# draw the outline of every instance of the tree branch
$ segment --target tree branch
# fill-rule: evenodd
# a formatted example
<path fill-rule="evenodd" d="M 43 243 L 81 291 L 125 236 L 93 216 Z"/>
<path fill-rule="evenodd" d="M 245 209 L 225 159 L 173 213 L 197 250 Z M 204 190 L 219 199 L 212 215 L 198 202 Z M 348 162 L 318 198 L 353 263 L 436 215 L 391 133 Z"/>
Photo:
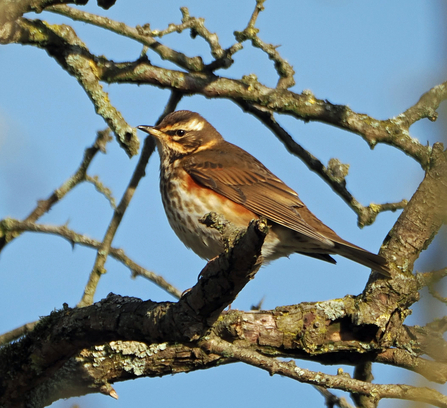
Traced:
<path fill-rule="evenodd" d="M 447 82 L 437 85 L 422 95 L 418 102 L 396 118 L 404 121 L 406 127 L 408 128 L 417 121 L 424 118 L 428 118 L 430 121 L 434 121 L 438 118 L 437 110 L 441 102 L 447 99 Z"/>
<path fill-rule="evenodd" d="M 113 216 L 97 254 L 97 256 L 82 298 L 77 307 L 82 307 L 93 304 L 93 300 L 100 277 L 106 272 L 104 266 L 110 250 L 113 239 L 120 224 L 126 210 L 141 179 L 145 174 L 145 169 L 150 157 L 155 149 L 155 143 L 152 137 L 148 136 L 145 140 L 143 149 L 139 160 L 128 186 L 118 206 L 115 210 Z"/>
<path fill-rule="evenodd" d="M 0 336 L 0 346 L 7 344 L 25 335 L 33 330 L 35 326 L 38 322 L 36 320 L 35 322 L 31 322 L 21 326 L 8 332 L 1 335 Z"/>
<path fill-rule="evenodd" d="M 373 383 L 372 382 L 374 378 L 372 374 L 372 365 L 371 361 L 363 361 L 355 366 L 354 375 L 354 379 L 369 383 Z M 352 393 L 351 396 L 355 402 L 357 407 L 364 408 L 376 408 L 378 404 L 378 400 L 371 396 L 356 393 Z"/>
<path fill-rule="evenodd" d="M 358 225 L 361 227 L 372 224 L 380 212 L 387 211 L 395 211 L 404 208 L 408 200 L 403 200 L 397 203 L 374 204 L 372 203 L 366 207 L 359 203 L 352 195 L 347 188 L 345 179 L 347 172 L 340 172 L 335 167 L 340 165 L 336 159 L 332 159 L 329 163 L 328 167 L 324 166 L 318 159 L 296 142 L 288 132 L 278 124 L 273 115 L 273 112 L 256 105 L 250 104 L 241 101 L 237 103 L 243 110 L 252 114 L 262 122 L 265 126 L 271 130 L 274 134 L 284 145 L 289 152 L 298 157 L 304 162 L 309 169 L 319 175 L 350 207 L 358 215 Z"/>
<path fill-rule="evenodd" d="M 264 5 L 265 0 L 256 0 L 256 6 L 251 18 L 246 28 L 242 32 L 236 31 L 234 33 L 235 37 L 238 42 L 241 43 L 245 41 L 250 40 L 253 46 L 260 49 L 265 52 L 274 63 L 275 68 L 280 78 L 279 79 L 276 87 L 278 90 L 292 88 L 295 84 L 294 74 L 295 73 L 293 68 L 279 53 L 276 49 L 277 47 L 262 41 L 258 36 L 259 29 L 255 29 L 255 24 L 260 12 L 264 10 Z"/>
<path fill-rule="evenodd" d="M 270 357 L 266 357 L 252 350 L 241 347 L 216 338 L 201 342 L 201 347 L 214 354 L 219 354 L 229 358 L 234 358 L 240 361 L 264 370 L 268 371 L 270 375 L 279 374 L 295 380 L 323 387 L 338 389 L 361 395 L 368 396 L 377 402 L 384 398 L 402 399 L 415 401 L 426 402 L 438 407 L 447 407 L 447 397 L 435 390 L 424 387 L 416 387 L 405 385 L 379 384 L 373 384 L 339 375 L 335 376 L 309 370 L 297 367 L 294 361 L 284 362 Z"/>
<path fill-rule="evenodd" d="M 56 226 L 37 224 L 26 221 L 20 221 L 8 218 L 0 221 L 0 233 L 4 234 L 11 233 L 20 233 L 25 231 L 52 234 L 66 239 L 72 245 L 78 244 L 84 246 L 96 249 L 100 249 L 102 242 L 77 233 L 70 229 L 66 225 L 60 226 Z M 137 276 L 141 276 L 151 281 L 176 298 L 181 298 L 181 291 L 170 284 L 161 276 L 144 268 L 128 257 L 122 249 L 110 247 L 110 256 L 117 260 L 130 269 L 133 277 Z"/>
<path fill-rule="evenodd" d="M 98 132 L 95 142 L 93 145 L 85 150 L 83 159 L 79 167 L 73 175 L 58 188 L 45 200 L 39 200 L 36 208 L 29 214 L 25 220 L 25 222 L 36 222 L 41 216 L 50 211 L 53 205 L 60 201 L 69 192 L 80 183 L 87 180 L 87 171 L 93 159 L 98 151 L 105 153 L 106 145 L 111 139 L 109 129 L 106 129 Z M 3 234 L 0 234 L 0 253 L 5 246 L 9 242 L 20 235 L 20 232 L 14 231 L 13 233 L 5 231 Z"/>
<path fill-rule="evenodd" d="M 73 8 L 65 5 L 55 5 L 44 8 L 47 11 L 63 15 L 76 21 L 80 21 L 100 27 L 137 41 L 148 47 L 159 55 L 163 60 L 167 60 L 184 69 L 195 72 L 204 70 L 204 63 L 200 57 L 188 57 L 184 54 L 176 51 L 166 46 L 154 39 L 158 33 L 151 31 L 148 24 L 142 27 L 138 26 L 136 28 L 130 27 L 121 22 L 118 22 L 105 17 L 100 16 Z M 174 31 L 181 32 L 181 30 L 191 27 L 192 21 L 188 24 L 184 25 L 180 28 L 176 26 Z"/>
<path fill-rule="evenodd" d="M 425 168 L 429 165 L 430 148 L 422 145 L 409 135 L 407 130 L 401 127 L 401 123 L 392 119 L 382 121 L 376 120 L 366 115 L 353 112 L 349 107 L 331 104 L 330 102 L 318 99 L 308 91 L 298 94 L 285 90 L 273 90 L 259 83 L 255 77 L 245 77 L 241 80 L 235 80 L 202 73 L 187 73 L 156 67 L 141 59 L 133 63 L 107 64 L 101 67 L 101 78 L 108 83 L 145 83 L 154 85 L 164 88 L 173 88 L 185 93 L 198 93 L 210 98 L 226 98 L 236 102 L 243 101 L 253 104 L 258 104 L 263 107 L 278 113 L 287 114 L 306 121 L 318 121 L 333 125 L 360 135 L 372 148 L 378 143 L 385 143 L 396 147 L 416 160 Z"/>
<path fill-rule="evenodd" d="M 4 24 L 0 29 L 0 44 L 19 43 L 36 46 L 45 49 L 49 55 L 55 59 L 65 70 L 77 80 L 89 97 L 95 107 L 96 113 L 102 117 L 115 135 L 118 142 L 130 157 L 138 153 L 139 141 L 136 135 L 136 130 L 128 125 L 120 113 L 111 105 L 108 95 L 103 89 L 100 83 L 101 79 L 98 75 L 97 66 L 97 58 L 90 53 L 83 42 L 77 37 L 75 31 L 68 25 L 48 25 L 39 20 L 31 20 L 20 18 L 15 21 Z"/>
<path fill-rule="evenodd" d="M 21 340 L 0 351 L 0 386 L 12 389 L 18 384 L 27 384 L 30 390 L 51 389 L 47 381 L 59 383 L 58 389 L 66 391 L 60 398 L 96 391 L 111 393 L 109 383 L 147 376 L 151 377 L 208 368 L 241 359 L 231 346 L 218 350 L 209 346 L 210 342 L 223 339 L 257 357 L 254 361 L 275 361 L 274 357 L 302 358 L 326 364 L 357 364 L 369 361 L 381 362 L 415 371 L 434 381 L 445 382 L 447 377 L 447 365 L 428 361 L 425 368 L 421 365 L 422 359 L 408 359 L 409 353 L 400 349 L 407 357 L 392 348 L 381 352 L 381 346 L 370 340 L 374 335 L 369 326 L 356 326 L 347 318 L 340 317 L 339 305 L 349 305 L 349 297 L 335 301 L 308 303 L 280 308 L 271 311 L 255 312 L 230 311 L 221 315 L 218 320 L 205 318 L 206 314 L 218 316 L 218 311 L 211 311 L 213 303 L 221 310 L 223 304 L 217 305 L 222 296 L 228 296 L 228 289 L 233 281 L 235 294 L 238 280 L 227 267 L 224 255 L 219 262 L 215 261 L 203 271 L 198 284 L 177 303 L 157 303 L 112 295 L 94 305 L 79 309 L 65 308 L 43 319 L 34 331 Z M 308 372 L 296 379 L 324 387 L 337 388 L 356 393 L 359 385 L 365 382 L 340 375 L 330 376 Z M 197 349 L 194 338 L 210 353 L 207 357 Z M 370 395 L 376 385 L 368 384 L 361 395 Z M 396 398 L 396 387 L 383 397 Z M 22 390 L 21 394 L 31 398 L 35 395 Z M 241 260 L 241 253 L 228 256 Z M 249 269 L 245 274 L 245 279 L 251 277 Z M 225 287 L 219 289 L 222 282 L 227 282 Z M 250 237 L 243 238 L 247 245 Z M 12 378 L 3 374 L 5 369 Z M 212 323 L 211 333 L 206 331 Z M 224 303 L 232 302 L 229 297 Z M 414 399 L 414 392 L 408 397 Z M 52 393 L 53 398 L 60 394 Z"/>
<path fill-rule="evenodd" d="M 241 233 L 227 252 L 210 262 L 202 272 L 198 283 L 176 303 L 158 303 L 131 298 L 123 298 L 112 294 L 97 304 L 81 308 L 71 309 L 67 307 L 43 319 L 30 334 L 19 341 L 0 349 L 0 388 L 3 392 L 0 396 L 0 405 L 16 406 L 21 401 L 36 401 L 35 386 L 41 392 L 47 390 L 38 397 L 46 403 L 52 398 L 52 390 L 47 381 L 52 381 L 55 370 L 61 367 L 74 354 L 87 347 L 115 340 L 130 340 L 143 341 L 149 344 L 165 342 L 183 342 L 188 343 L 201 337 L 217 319 L 224 308 L 231 303 L 260 267 L 260 253 L 267 231 L 267 227 L 264 221 L 257 220 L 252 222 L 245 232 Z"/>
<path fill-rule="evenodd" d="M 72 29 L 54 31 L 65 26 L 53 26 L 53 30 L 37 20 L 33 22 L 25 19 L 20 19 L 15 22 L 6 24 L 0 31 L 0 43 L 17 43 L 34 45 L 44 48 L 70 73 L 77 78 L 91 98 L 97 109 L 98 114 L 104 117 L 117 136 L 119 141 L 129 154 L 134 154 L 138 146 L 132 129 L 122 123 L 120 118 L 110 106 L 106 108 L 99 104 L 98 96 L 104 93 L 91 78 L 95 77 L 109 83 L 145 83 L 176 90 L 182 93 L 199 93 L 207 97 L 229 99 L 259 105 L 275 112 L 292 115 L 298 119 L 324 122 L 358 134 L 373 148 L 378 143 L 385 143 L 396 147 L 419 162 L 425 168 L 429 167 L 430 148 L 422 145 L 409 135 L 407 125 L 399 117 L 382 121 L 376 120 L 364 114 L 355 113 L 348 107 L 317 99 L 309 91 L 297 94 L 284 89 L 272 89 L 264 86 L 253 77 L 246 77 L 241 80 L 235 80 L 216 76 L 211 73 L 196 72 L 186 73 L 153 66 L 144 58 L 132 63 L 114 63 L 103 58 L 96 58 L 89 53 L 85 46 L 75 35 Z M 78 56 L 75 61 L 71 56 L 75 49 Z M 93 76 L 90 76 L 92 67 L 96 68 Z M 445 96 L 442 92 L 440 98 Z"/>

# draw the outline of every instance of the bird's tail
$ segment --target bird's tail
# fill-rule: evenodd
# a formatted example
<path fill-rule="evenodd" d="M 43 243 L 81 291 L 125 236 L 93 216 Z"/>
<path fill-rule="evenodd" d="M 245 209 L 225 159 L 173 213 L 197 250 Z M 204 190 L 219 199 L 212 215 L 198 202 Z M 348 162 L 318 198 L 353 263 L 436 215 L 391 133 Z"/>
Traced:
<path fill-rule="evenodd" d="M 388 278 L 391 277 L 390 269 L 385 258 L 379 255 L 374 254 L 359 247 L 355 246 L 351 244 L 349 245 L 342 243 L 334 242 L 335 246 L 334 248 L 336 253 L 344 257 L 361 264 L 375 271 Z"/>

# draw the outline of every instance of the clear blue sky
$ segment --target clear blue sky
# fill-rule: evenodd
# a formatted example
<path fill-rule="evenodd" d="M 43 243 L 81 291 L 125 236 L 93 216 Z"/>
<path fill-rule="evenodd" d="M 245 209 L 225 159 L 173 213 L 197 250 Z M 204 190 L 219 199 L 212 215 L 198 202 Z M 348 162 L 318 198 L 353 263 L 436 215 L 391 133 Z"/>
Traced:
<path fill-rule="evenodd" d="M 446 7 L 443 1 L 301 1 L 269 0 L 257 22 L 263 41 L 282 46 L 277 50 L 296 68 L 295 93 L 308 88 L 318 97 L 382 119 L 394 117 L 415 103 L 422 93 L 446 79 Z M 0 46 L 0 219 L 7 216 L 22 219 L 33 209 L 38 199 L 45 198 L 74 172 L 81 160 L 84 148 L 92 144 L 97 130 L 106 127 L 79 84 L 40 49 L 16 45 Z M 323 400 L 312 387 L 239 364 L 196 373 L 114 384 L 120 398 L 117 402 L 100 394 L 54 403 L 54 407 L 121 407 L 138 405 L 165 407 L 183 406 L 208 407 L 211 399 L 215 408 L 231 406 L 323 406 Z M 7 247 L 0 256 L 0 333 L 45 316 L 65 302 L 74 307 L 79 301 L 96 253 L 83 247 L 74 248 L 58 237 L 26 233 Z M 284 149 L 281 143 L 255 119 L 227 100 L 210 100 L 197 96 L 184 98 L 178 108 L 199 111 L 230 141 L 249 151 L 299 193 L 311 210 L 345 239 L 375 252 L 399 214 L 382 213 L 373 226 L 359 230 L 355 215 L 329 187 Z M 305 124 L 288 117 L 276 117 L 297 141 L 326 164 L 333 156 L 351 165 L 347 183 L 352 194 L 363 204 L 391 202 L 410 197 L 424 176 L 418 165 L 395 149 L 381 145 L 372 151 L 358 136 L 318 123 Z M 167 225 L 158 190 L 158 155 L 152 155 L 147 171 L 114 240 L 114 246 L 122 247 L 135 261 L 162 275 L 181 290 L 193 286 L 205 262 L 184 247 Z M 324 300 L 361 292 L 368 278 L 368 269 L 338 257 L 336 266 L 297 255 L 265 266 L 234 302 L 233 308 L 247 309 L 265 296 L 264 309 L 306 301 Z M 205 17 L 208 30 L 217 33 L 224 48 L 234 44 L 233 31 L 244 29 L 256 3 L 252 1 L 209 2 L 196 0 L 154 2 L 121 0 L 107 12 L 92 4 L 83 9 L 132 25 L 150 23 L 153 29 L 180 22 L 180 6 L 187 6 L 192 16 Z M 76 231 L 101 239 L 113 213 L 107 202 L 87 183 L 75 190 L 39 222 L 51 224 L 67 224 Z M 169 96 L 169 91 L 143 86 L 103 84 L 112 103 L 132 126 L 155 123 Z M 141 45 L 108 32 L 49 13 L 28 16 L 71 25 L 93 53 L 118 61 L 134 61 L 141 52 Z M 132 281 L 126 268 L 110 259 L 94 300 L 99 300 L 110 292 L 159 301 L 173 299 L 142 277 Z M 98 175 L 119 200 L 136 163 L 112 141 L 106 155 L 98 155 L 88 174 Z M 244 42 L 244 50 L 236 54 L 234 67 L 217 74 L 234 78 L 253 73 L 266 85 L 275 86 L 277 79 L 272 63 L 261 51 Z M 190 56 L 200 55 L 209 63 L 208 46 L 199 38 L 192 40 L 187 32 L 163 37 L 162 42 Z M 438 123 L 424 121 L 411 128 L 411 134 L 423 143 L 445 140 L 445 106 Z M 408 382 L 408 374 L 402 370 L 373 366 L 378 382 Z M 426 252 L 416 266 L 421 270 L 441 267 Z M 297 360 L 299 366 L 335 374 L 337 369 Z M 151 62 L 173 68 L 149 51 Z M 423 313 L 415 313 L 407 322 L 422 323 Z M 394 401 L 383 401 L 381 407 L 408 406 Z"/>

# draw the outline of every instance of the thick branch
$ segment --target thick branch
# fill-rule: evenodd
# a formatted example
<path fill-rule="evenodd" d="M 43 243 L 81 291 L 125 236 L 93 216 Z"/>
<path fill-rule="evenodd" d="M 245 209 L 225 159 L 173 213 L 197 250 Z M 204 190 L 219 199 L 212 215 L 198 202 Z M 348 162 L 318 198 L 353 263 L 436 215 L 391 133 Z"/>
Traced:
<path fill-rule="evenodd" d="M 216 320 L 224 308 L 233 302 L 238 293 L 249 281 L 260 267 L 260 252 L 267 230 L 266 224 L 258 220 L 251 223 L 246 232 L 239 235 L 234 244 L 228 251 L 209 263 L 202 273 L 198 283 L 176 303 L 157 303 L 112 295 L 95 305 L 74 309 L 66 308 L 43 319 L 31 333 L 20 341 L 9 345 L 0 351 L 0 388 L 4 392 L 0 396 L 0 406 L 19 406 L 21 401 L 34 398 L 32 391 L 37 383 L 41 384 L 46 381 L 51 381 L 54 371 L 81 349 L 114 340 L 132 340 L 143 341 L 149 344 L 165 342 L 189 342 L 202 336 Z"/>
<path fill-rule="evenodd" d="M 414 263 L 422 251 L 427 248 L 431 241 L 438 231 L 443 223 L 447 222 L 447 153 L 441 143 L 436 143 L 433 148 L 430 160 L 431 165 L 427 171 L 424 179 L 419 186 L 416 192 L 402 213 L 389 235 L 388 240 L 385 245 L 386 251 L 393 255 L 393 260 L 395 264 L 399 266 L 403 273 L 407 273 L 411 271 Z"/>
<path fill-rule="evenodd" d="M 243 101 L 260 105 L 278 113 L 288 114 L 306 121 L 318 121 L 333 125 L 358 134 L 364 138 L 372 148 L 378 143 L 385 143 L 395 146 L 418 161 L 425 168 L 429 163 L 429 148 L 415 141 L 401 125 L 391 120 L 382 121 L 376 120 L 364 114 L 355 113 L 348 106 L 334 105 L 327 101 L 318 99 L 309 92 L 297 94 L 287 90 L 272 89 L 260 84 L 255 77 L 248 77 L 241 80 L 235 80 L 202 73 L 185 73 L 161 68 L 150 65 L 147 61 L 140 60 L 134 63 L 108 64 L 101 69 L 101 78 L 105 81 L 111 83 L 145 83 L 154 85 L 164 88 L 174 88 L 185 93 L 198 93 L 210 98 L 224 98 L 231 99 L 236 102 Z"/>
<path fill-rule="evenodd" d="M 429 161 L 431 165 L 420 185 L 388 235 L 382 248 L 381 252 L 387 259 L 390 266 L 398 271 L 392 280 L 386 281 L 378 281 L 370 280 L 363 294 L 364 305 L 360 306 L 354 318 L 360 322 L 378 325 L 384 332 L 390 344 L 395 341 L 401 331 L 402 324 L 408 313 L 409 306 L 419 299 L 418 288 L 418 283 L 412 272 L 414 263 L 422 251 L 427 248 L 431 241 L 447 218 L 447 152 L 443 150 L 443 146 L 439 143 L 434 145 Z"/>
<path fill-rule="evenodd" d="M 30 388 L 18 390 L 29 398 L 34 397 L 36 391 L 48 388 L 48 382 L 57 382 L 62 394 L 55 393 L 53 397 L 65 397 L 96 391 L 110 393 L 109 383 L 144 376 L 159 376 L 205 368 L 236 361 L 232 353 L 221 357 L 213 355 L 204 356 L 190 341 L 191 337 L 198 337 L 205 332 L 212 319 L 203 320 L 212 303 L 217 304 L 219 296 L 227 296 L 228 287 L 218 292 L 221 272 L 230 273 L 226 282 L 237 284 L 230 271 L 216 271 L 216 262 L 204 271 L 198 284 L 177 303 L 157 303 L 112 295 L 95 305 L 80 309 L 66 309 L 53 313 L 42 321 L 35 330 L 20 341 L 0 351 L 0 386 L 7 388 L 5 396 L 18 384 L 26 384 Z M 345 315 L 341 307 L 351 305 L 356 299 L 348 298 L 279 308 L 272 311 L 252 312 L 231 311 L 222 315 L 203 340 L 207 345 L 209 337 L 224 339 L 262 357 L 284 357 L 306 359 L 327 364 L 357 364 L 369 361 L 381 362 L 415 371 L 434 381 L 445 382 L 447 378 L 447 365 L 417 358 L 404 350 L 392 349 L 381 351 L 381 346 L 374 341 L 374 329 L 369 326 L 355 326 Z M 311 378 L 301 377 L 301 380 L 325 387 L 335 385 L 331 383 L 312 382 Z M 350 382 L 339 384 L 341 389 L 356 392 L 357 388 L 350 388 Z M 5 369 L 13 379 L 5 375 Z M 73 361 L 72 355 L 78 355 Z"/>

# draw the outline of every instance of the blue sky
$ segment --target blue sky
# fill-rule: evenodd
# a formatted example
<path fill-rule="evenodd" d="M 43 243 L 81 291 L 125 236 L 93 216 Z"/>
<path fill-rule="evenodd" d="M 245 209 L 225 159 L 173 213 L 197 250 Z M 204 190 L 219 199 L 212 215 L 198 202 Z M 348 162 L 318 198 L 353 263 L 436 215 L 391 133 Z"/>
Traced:
<path fill-rule="evenodd" d="M 353 110 L 381 119 L 391 118 L 416 103 L 422 93 L 445 80 L 446 54 L 446 7 L 443 1 L 420 2 L 415 0 L 387 2 L 267 0 L 256 25 L 264 42 L 280 45 L 279 52 L 294 66 L 296 83 L 292 90 L 299 93 L 308 88 L 319 98 L 350 106 Z M 39 199 L 45 198 L 77 169 L 85 148 L 93 143 L 96 132 L 106 126 L 79 85 L 42 50 L 18 45 L 0 46 L 0 217 L 25 218 Z M 73 307 L 79 301 L 96 255 L 93 250 L 72 246 L 58 237 L 26 233 L 0 253 L 0 329 L 2 333 L 43 316 L 66 303 Z M 114 384 L 120 398 L 117 402 L 99 394 L 55 403 L 54 408 L 70 407 L 76 402 L 83 407 L 125 407 L 146 401 L 148 406 L 208 406 L 211 398 L 214 406 L 259 406 L 295 404 L 323 406 L 323 400 L 313 388 L 278 376 L 270 378 L 265 372 L 239 364 L 207 371 Z M 280 142 L 256 120 L 228 100 L 209 100 L 201 96 L 185 97 L 178 108 L 200 112 L 230 141 L 246 149 L 295 190 L 315 214 L 345 239 L 376 253 L 399 213 L 381 213 L 373 226 L 358 229 L 355 215 L 320 178 L 287 153 Z M 290 117 L 276 116 L 295 140 L 326 164 L 333 156 L 350 165 L 348 188 L 363 205 L 409 199 L 424 176 L 418 164 L 392 147 L 379 145 L 372 151 L 359 136 L 319 123 L 301 123 Z M 130 257 L 183 290 L 193 286 L 205 262 L 183 246 L 168 226 L 158 191 L 158 155 L 154 154 L 112 245 L 123 248 Z M 324 300 L 361 292 L 368 278 L 368 269 L 338 257 L 336 266 L 297 255 L 265 266 L 233 303 L 233 308 L 247 309 L 265 296 L 264 309 L 306 301 Z M 216 32 L 223 47 L 234 44 L 233 31 L 244 29 L 256 2 L 247 0 L 219 2 L 170 0 L 166 2 L 120 1 L 107 12 L 92 4 L 82 9 L 132 25 L 150 23 L 152 28 L 162 29 L 181 20 L 180 6 L 188 6 L 191 16 L 204 17 L 209 31 Z M 39 222 L 51 224 L 67 224 L 76 231 L 101 240 L 113 213 L 109 205 L 88 183 L 77 188 Z M 170 92 L 149 86 L 103 85 L 112 102 L 130 125 L 153 124 L 162 111 Z M 70 24 L 92 52 L 117 61 L 134 61 L 141 52 L 141 45 L 106 31 L 45 12 L 27 17 Z M 106 265 L 108 272 L 101 280 L 94 300 L 99 300 L 110 292 L 159 301 L 173 298 L 142 278 L 131 280 L 128 269 L 110 259 Z M 106 154 L 97 156 L 88 174 L 99 176 L 119 201 L 138 159 L 131 159 L 112 141 Z M 244 42 L 244 49 L 235 55 L 232 68 L 217 73 L 235 79 L 254 72 L 264 85 L 275 86 L 277 79 L 272 63 L 261 51 Z M 161 42 L 190 56 L 200 55 L 209 63 L 209 47 L 199 38 L 192 40 L 187 32 L 163 37 Z M 411 134 L 422 142 L 445 141 L 446 107 L 441 106 L 438 122 L 421 121 L 411 128 Z M 373 366 L 378 382 L 410 381 L 406 371 Z M 421 271 L 440 267 L 427 250 L 416 265 Z M 335 374 L 337 367 L 325 367 L 298 360 L 298 366 Z M 153 64 L 173 68 L 151 52 L 147 53 Z M 423 323 L 424 313 L 416 311 L 408 323 Z M 383 401 L 380 406 L 405 406 L 393 401 Z M 433 305 L 433 313 L 445 314 L 445 310 Z"/>

